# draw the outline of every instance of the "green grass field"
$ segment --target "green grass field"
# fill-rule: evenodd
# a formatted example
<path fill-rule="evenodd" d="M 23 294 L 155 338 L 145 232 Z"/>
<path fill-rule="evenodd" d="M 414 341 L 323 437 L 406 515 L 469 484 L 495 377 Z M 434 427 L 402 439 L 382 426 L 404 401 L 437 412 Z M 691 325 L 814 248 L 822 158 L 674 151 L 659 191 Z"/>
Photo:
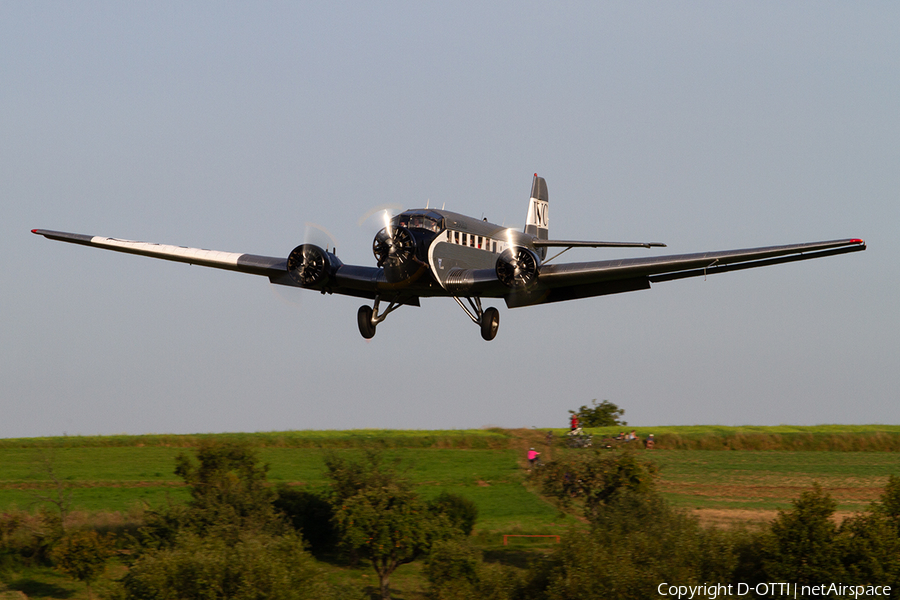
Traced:
<path fill-rule="evenodd" d="M 736 451 L 724 452 L 689 450 L 653 451 L 652 458 L 661 468 L 661 486 L 664 493 L 674 504 L 690 508 L 745 509 L 767 509 L 788 508 L 791 500 L 817 482 L 833 496 L 841 511 L 860 511 L 879 495 L 889 475 L 900 475 L 900 454 L 892 452 L 776 451 Z"/>
<path fill-rule="evenodd" d="M 574 516 L 564 515 L 529 488 L 525 457 L 528 446 L 536 446 L 546 460 L 561 452 L 586 452 L 561 447 L 565 430 L 553 430 L 557 437 L 552 448 L 546 448 L 545 430 L 490 430 L 466 431 L 356 431 L 160 436 L 77 437 L 0 440 L 0 512 L 16 507 L 33 511 L 37 506 L 35 495 L 54 493 L 54 482 L 46 467 L 51 464 L 57 481 L 71 489 L 74 509 L 81 512 L 80 521 L 98 527 L 128 525 L 139 506 L 185 501 L 189 495 L 174 471 L 176 456 L 193 448 L 204 439 L 243 440 L 258 448 L 270 481 L 318 489 L 325 485 L 324 460 L 326 452 L 358 453 L 364 448 L 381 449 L 387 460 L 398 460 L 399 469 L 426 499 L 448 490 L 472 499 L 480 510 L 473 540 L 488 559 L 521 566 L 556 543 L 552 538 L 514 538 L 509 548 L 502 545 L 503 533 L 560 534 L 583 524 Z M 900 427 L 874 426 L 823 426 L 811 428 L 779 427 L 775 428 L 667 427 L 637 429 L 639 434 L 656 433 L 659 449 L 636 451 L 660 467 L 660 489 L 673 504 L 694 512 L 707 524 L 730 524 L 774 517 L 774 509 L 785 508 L 803 491 L 818 481 L 837 501 L 841 512 L 859 511 L 879 495 L 888 475 L 900 475 L 900 453 L 893 451 L 900 437 Z M 87 598 L 83 586 L 42 566 L 16 574 L 11 587 L 35 598 Z M 405 600 L 422 599 L 421 562 L 399 568 L 392 580 L 396 598 Z M 374 583 L 371 568 L 325 565 L 331 576 L 365 586 Z M 616 434 L 620 428 L 594 429 L 595 440 Z"/>
<path fill-rule="evenodd" d="M 43 461 L 51 460 L 56 477 L 71 489 L 74 509 L 86 511 L 127 511 L 140 502 L 158 505 L 169 499 L 180 501 L 187 499 L 187 492 L 174 472 L 175 457 L 183 448 L 98 446 L 79 448 L 0 448 L 0 509 L 12 506 L 27 508 L 35 504 L 36 494 L 52 493 L 52 482 Z M 555 527 L 575 522 L 569 517 L 561 517 L 556 509 L 524 488 L 525 475 L 514 450 L 456 450 L 431 448 L 385 450 L 386 460 L 397 460 L 400 471 L 414 483 L 423 497 L 431 498 L 447 490 L 475 501 L 480 511 L 479 527 L 490 530 Z M 324 449 L 268 448 L 259 450 L 262 461 L 270 465 L 268 477 L 271 482 L 320 488 L 325 485 Z M 352 453 L 356 450 L 337 450 Z"/>
<path fill-rule="evenodd" d="M 259 448 L 261 459 L 270 465 L 269 481 L 316 487 L 324 485 L 324 452 L 354 452 L 361 448 L 381 448 L 389 459 L 398 459 L 401 468 L 427 498 L 446 490 L 470 497 L 481 508 L 481 528 L 496 530 L 506 527 L 546 526 L 560 521 L 557 511 L 525 488 L 524 451 L 530 444 L 544 450 L 544 431 L 491 429 L 456 431 L 326 431 L 190 436 L 134 436 L 78 437 L 0 440 L 0 508 L 14 505 L 24 509 L 34 504 L 35 493 L 46 493 L 51 482 L 44 464 L 49 459 L 59 480 L 71 487 L 75 508 L 88 511 L 126 511 L 139 503 L 159 504 L 169 499 L 181 501 L 187 493 L 173 472 L 175 456 L 205 439 L 244 440 Z M 661 489 L 674 504 L 689 508 L 769 510 L 789 507 L 791 500 L 817 481 L 832 493 L 842 510 L 858 510 L 875 498 L 889 475 L 900 474 L 900 454 L 892 451 L 845 451 L 723 450 L 736 436 L 748 441 L 755 435 L 767 442 L 793 436 L 786 444 L 794 445 L 798 439 L 840 440 L 842 446 L 858 446 L 853 437 L 870 440 L 881 436 L 890 448 L 900 429 L 892 426 L 742 427 L 643 427 L 638 433 L 656 432 L 658 439 L 693 440 L 692 444 L 720 450 L 669 449 L 661 442 L 656 450 L 641 453 L 661 466 Z M 595 439 L 616 433 L 616 428 L 594 429 Z M 564 430 L 555 430 L 558 445 Z"/>

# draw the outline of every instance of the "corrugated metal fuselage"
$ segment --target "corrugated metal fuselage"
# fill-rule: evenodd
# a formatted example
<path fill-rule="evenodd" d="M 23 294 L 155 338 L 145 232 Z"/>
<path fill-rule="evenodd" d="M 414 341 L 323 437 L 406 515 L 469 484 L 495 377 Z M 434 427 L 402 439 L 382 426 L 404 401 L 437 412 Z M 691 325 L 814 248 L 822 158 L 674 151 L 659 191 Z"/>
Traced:
<path fill-rule="evenodd" d="M 497 259 L 504 250 L 513 246 L 525 247 L 534 251 L 533 236 L 516 230 L 449 211 L 429 209 L 414 209 L 403 212 L 396 219 L 423 214 L 440 217 L 440 229 L 436 232 L 410 228 L 417 241 L 417 256 L 428 270 L 409 282 L 398 282 L 392 286 L 394 291 L 404 296 L 465 296 L 475 283 L 487 283 L 493 281 L 495 285 L 479 286 L 478 295 L 488 297 L 503 297 L 510 289 L 497 280 L 495 272 Z M 545 249 L 536 251 L 540 256 Z M 392 291 L 386 286 L 385 293 Z"/>

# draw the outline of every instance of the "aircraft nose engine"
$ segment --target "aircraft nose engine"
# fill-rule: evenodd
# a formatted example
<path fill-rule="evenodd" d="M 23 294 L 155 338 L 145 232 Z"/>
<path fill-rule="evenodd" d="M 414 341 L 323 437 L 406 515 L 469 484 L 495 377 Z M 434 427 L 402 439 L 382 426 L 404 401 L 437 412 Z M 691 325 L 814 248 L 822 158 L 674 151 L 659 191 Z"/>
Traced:
<path fill-rule="evenodd" d="M 373 242 L 373 252 L 379 267 L 397 267 L 414 258 L 416 249 L 416 242 L 411 232 L 405 227 L 382 228 L 376 235 Z"/>
<path fill-rule="evenodd" d="M 337 257 L 318 246 L 313 244 L 301 244 L 292 251 L 287 260 L 287 267 L 289 275 L 295 282 L 304 287 L 322 286 L 327 284 L 331 279 L 335 269 L 339 266 L 340 262 Z"/>
<path fill-rule="evenodd" d="M 377 266 L 384 268 L 385 278 L 392 283 L 406 282 L 415 276 L 421 274 L 423 268 L 427 266 L 416 257 L 417 247 L 417 241 L 408 228 L 397 226 L 393 226 L 389 228 L 382 228 L 376 235 L 373 241 L 373 253 L 377 261 Z"/>
<path fill-rule="evenodd" d="M 507 286 L 514 289 L 526 289 L 535 283 L 539 274 L 540 260 L 534 251 L 521 247 L 514 247 L 506 250 L 498 257 L 495 268 L 498 280 Z"/>

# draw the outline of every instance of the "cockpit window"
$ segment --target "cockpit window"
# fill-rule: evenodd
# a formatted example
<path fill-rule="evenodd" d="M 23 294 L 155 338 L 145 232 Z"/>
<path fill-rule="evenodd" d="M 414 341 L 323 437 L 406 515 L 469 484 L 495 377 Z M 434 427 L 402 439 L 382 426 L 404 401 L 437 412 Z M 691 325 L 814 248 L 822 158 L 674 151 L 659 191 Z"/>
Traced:
<path fill-rule="evenodd" d="M 441 229 L 441 221 L 426 215 L 411 214 L 413 215 L 402 214 L 394 218 L 394 224 L 411 229 L 420 229 L 433 232 L 439 232 Z"/>

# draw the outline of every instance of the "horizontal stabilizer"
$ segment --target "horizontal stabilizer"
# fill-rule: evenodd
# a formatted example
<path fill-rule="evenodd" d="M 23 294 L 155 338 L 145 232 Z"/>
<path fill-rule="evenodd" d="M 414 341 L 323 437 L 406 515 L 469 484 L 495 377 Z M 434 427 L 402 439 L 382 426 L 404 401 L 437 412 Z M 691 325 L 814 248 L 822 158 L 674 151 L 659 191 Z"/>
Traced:
<path fill-rule="evenodd" d="M 655 247 L 666 247 L 666 244 L 657 242 L 615 242 L 593 241 L 550 240 L 543 240 L 535 239 L 532 244 L 536 247 L 565 247 L 569 248 L 586 247 L 642 247 L 646 248 Z"/>

